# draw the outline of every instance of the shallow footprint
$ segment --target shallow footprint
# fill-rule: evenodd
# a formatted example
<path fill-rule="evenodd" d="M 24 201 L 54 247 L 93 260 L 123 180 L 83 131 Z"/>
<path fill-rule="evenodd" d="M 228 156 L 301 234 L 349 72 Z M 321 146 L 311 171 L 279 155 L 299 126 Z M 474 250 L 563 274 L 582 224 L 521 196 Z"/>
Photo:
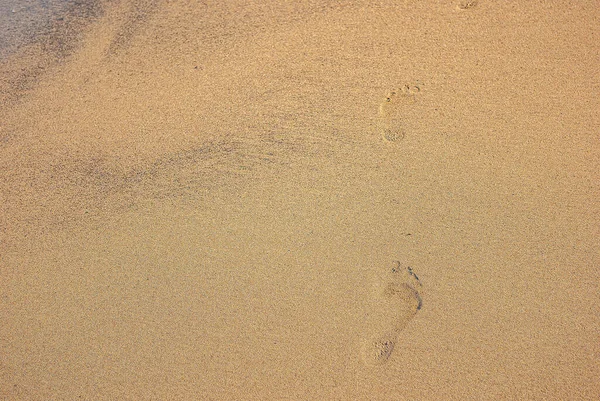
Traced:
<path fill-rule="evenodd" d="M 402 119 L 405 112 L 405 106 L 415 103 L 415 95 L 420 92 L 420 83 L 412 85 L 406 85 L 389 93 L 379 107 L 379 128 L 383 138 L 385 141 L 392 142 L 403 139 L 405 135 L 404 128 L 402 124 Z"/>
<path fill-rule="evenodd" d="M 398 336 L 395 332 L 386 332 L 384 333 L 363 339 L 361 346 L 362 358 L 365 364 L 369 366 L 377 366 L 386 363 L 391 356 L 396 344 Z"/>
<path fill-rule="evenodd" d="M 457 5 L 457 8 L 460 10 L 467 10 L 477 6 L 477 0 L 460 0 Z"/>
<path fill-rule="evenodd" d="M 369 322 L 369 333 L 363 338 L 361 346 L 362 357 L 365 364 L 371 366 L 381 365 L 388 361 L 392 354 L 398 340 L 399 335 L 422 307 L 422 300 L 420 292 L 422 286 L 418 278 L 411 268 L 402 266 L 398 261 L 388 274 L 382 287 L 378 287 L 375 299 L 378 310 L 374 312 L 372 321 Z"/>

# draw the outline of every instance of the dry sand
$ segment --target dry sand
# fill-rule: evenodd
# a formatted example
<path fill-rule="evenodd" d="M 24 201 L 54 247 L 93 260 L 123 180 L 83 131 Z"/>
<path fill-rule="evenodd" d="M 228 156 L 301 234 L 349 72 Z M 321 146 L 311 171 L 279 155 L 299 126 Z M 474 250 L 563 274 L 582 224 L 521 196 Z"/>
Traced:
<path fill-rule="evenodd" d="M 600 398 L 599 115 L 600 10 L 594 1 L 255 1 L 188 1 L 114 0 L 79 18 L 75 12 L 51 33 L 23 47 L 0 66 L 0 359 L 0 398 L 10 400 L 280 400 L 591 400 Z"/>

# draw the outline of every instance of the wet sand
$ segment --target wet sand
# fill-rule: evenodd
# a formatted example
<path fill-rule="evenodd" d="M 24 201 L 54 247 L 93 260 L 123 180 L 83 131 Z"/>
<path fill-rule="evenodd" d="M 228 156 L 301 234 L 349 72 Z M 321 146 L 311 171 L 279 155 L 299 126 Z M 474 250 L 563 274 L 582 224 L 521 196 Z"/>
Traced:
<path fill-rule="evenodd" d="M 23 47 L 0 65 L 0 320 L 0 399 L 262 400 L 266 399 L 409 400 L 472 399 L 585 400 L 599 397 L 600 261 L 598 254 L 599 180 L 598 43 L 593 34 L 600 15 L 593 2 L 420 2 L 312 1 L 206 2 L 125 0 L 106 2 L 79 18 L 76 10 L 66 16 L 66 26 Z"/>

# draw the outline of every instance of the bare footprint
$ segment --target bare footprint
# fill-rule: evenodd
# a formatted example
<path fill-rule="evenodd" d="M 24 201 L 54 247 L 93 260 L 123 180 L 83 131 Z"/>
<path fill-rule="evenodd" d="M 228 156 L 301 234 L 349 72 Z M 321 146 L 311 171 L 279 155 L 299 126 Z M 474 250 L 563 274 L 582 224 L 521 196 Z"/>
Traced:
<path fill-rule="evenodd" d="M 457 8 L 460 10 L 465 10 L 470 9 L 477 6 L 477 0 L 460 0 L 457 5 Z"/>
<path fill-rule="evenodd" d="M 390 271 L 383 284 L 377 287 L 374 306 L 377 310 L 373 312 L 369 324 L 369 331 L 362 340 L 361 349 L 363 360 L 366 365 L 373 366 L 381 365 L 387 362 L 391 356 L 398 340 L 399 335 L 422 307 L 422 299 L 420 293 L 422 286 L 418 278 L 411 268 L 402 266 L 399 262 L 395 262 L 395 266 Z"/>
<path fill-rule="evenodd" d="M 394 142 L 403 139 L 405 135 L 404 128 L 402 124 L 402 118 L 404 117 L 405 107 L 415 102 L 415 95 L 421 91 L 419 82 L 418 84 L 406 85 L 398 89 L 392 90 L 386 97 L 379 107 L 379 128 L 384 140 L 390 142 Z"/>
<path fill-rule="evenodd" d="M 391 356 L 397 341 L 397 334 L 390 332 L 384 332 L 382 334 L 363 339 L 361 353 L 362 351 L 362 358 L 365 364 L 369 366 L 376 366 L 381 365 L 387 362 Z"/>

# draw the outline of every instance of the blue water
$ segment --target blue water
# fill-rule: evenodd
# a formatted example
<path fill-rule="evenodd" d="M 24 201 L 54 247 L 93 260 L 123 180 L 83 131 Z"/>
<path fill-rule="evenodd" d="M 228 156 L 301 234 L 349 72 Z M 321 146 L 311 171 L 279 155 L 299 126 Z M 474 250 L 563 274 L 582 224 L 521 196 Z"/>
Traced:
<path fill-rule="evenodd" d="M 0 0 L 0 59 L 4 59 L 11 53 L 21 45 L 26 43 L 32 39 L 40 29 L 62 13 L 66 11 L 69 4 L 69 0 Z"/>

